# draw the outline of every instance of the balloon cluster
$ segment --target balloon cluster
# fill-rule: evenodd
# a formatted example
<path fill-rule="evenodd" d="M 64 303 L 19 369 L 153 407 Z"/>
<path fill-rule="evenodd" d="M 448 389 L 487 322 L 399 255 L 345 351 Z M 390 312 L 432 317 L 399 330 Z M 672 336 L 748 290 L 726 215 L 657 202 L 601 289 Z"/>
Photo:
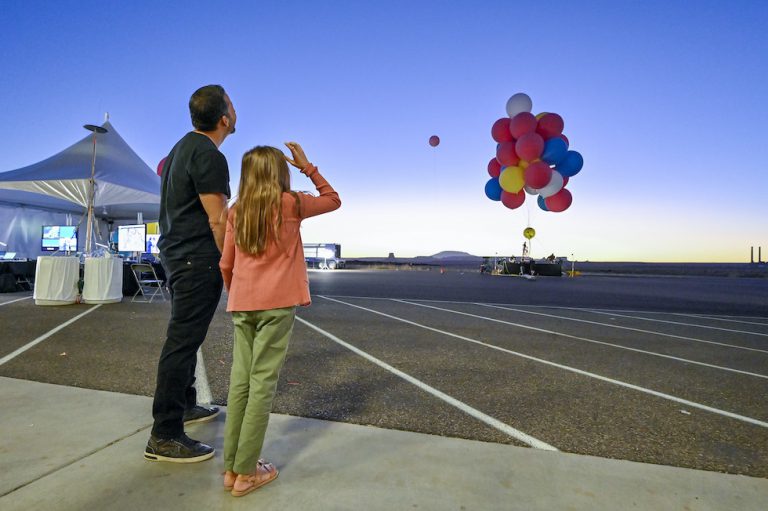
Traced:
<path fill-rule="evenodd" d="M 508 116 L 497 120 L 493 125 L 491 131 L 492 138 L 497 142 L 496 156 L 488 163 L 488 172 L 492 178 L 485 184 L 485 194 L 491 200 L 500 201 L 509 209 L 516 209 L 524 203 L 527 194 L 538 195 L 537 202 L 543 211 L 562 212 L 569 208 L 572 202 L 572 195 L 565 187 L 569 179 L 582 169 L 583 159 L 580 153 L 569 149 L 569 139 L 563 134 L 564 122 L 561 116 L 555 113 L 543 113 L 533 116 L 531 98 L 523 93 L 516 93 L 507 102 L 506 108 Z"/>

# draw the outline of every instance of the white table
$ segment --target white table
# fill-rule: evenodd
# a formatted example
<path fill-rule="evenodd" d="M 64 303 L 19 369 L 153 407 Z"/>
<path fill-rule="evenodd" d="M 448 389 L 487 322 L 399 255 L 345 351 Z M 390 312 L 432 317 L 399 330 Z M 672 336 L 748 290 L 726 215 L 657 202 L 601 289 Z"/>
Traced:
<path fill-rule="evenodd" d="M 58 257 L 54 256 L 39 256 L 37 262 L 33 297 L 36 305 L 64 305 L 76 303 L 78 292 L 79 266 L 79 258 L 75 256 Z"/>
<path fill-rule="evenodd" d="M 119 257 L 86 257 L 84 267 L 84 281 L 82 293 L 82 301 L 89 304 L 110 303 L 120 302 L 123 296 L 122 292 L 123 276 L 123 260 Z"/>

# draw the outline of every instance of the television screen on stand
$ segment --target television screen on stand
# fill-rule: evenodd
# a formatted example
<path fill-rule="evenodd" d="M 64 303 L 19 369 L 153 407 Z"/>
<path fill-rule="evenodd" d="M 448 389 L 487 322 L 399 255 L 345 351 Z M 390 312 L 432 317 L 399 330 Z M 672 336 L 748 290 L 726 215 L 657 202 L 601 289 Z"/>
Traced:
<path fill-rule="evenodd" d="M 146 253 L 157 255 L 160 251 L 157 245 L 159 240 L 160 234 L 146 234 Z"/>
<path fill-rule="evenodd" d="M 77 226 L 50 225 L 48 226 L 42 226 L 41 251 L 53 252 L 57 251 L 76 252 L 78 244 L 77 233 Z"/>
<path fill-rule="evenodd" d="M 146 246 L 146 224 L 139 224 L 137 225 L 126 225 L 118 226 L 118 251 L 123 252 L 129 252 L 144 253 Z"/>

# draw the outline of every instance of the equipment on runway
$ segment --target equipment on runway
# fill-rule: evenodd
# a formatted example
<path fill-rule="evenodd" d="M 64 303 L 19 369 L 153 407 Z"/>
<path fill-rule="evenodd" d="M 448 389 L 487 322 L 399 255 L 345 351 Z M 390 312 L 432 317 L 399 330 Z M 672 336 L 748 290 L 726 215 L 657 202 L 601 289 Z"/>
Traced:
<path fill-rule="evenodd" d="M 514 257 L 485 256 L 480 266 L 480 272 L 493 275 L 512 276 L 518 276 L 526 278 L 544 276 L 562 276 L 562 259 L 557 259 L 551 262 L 546 260 L 535 261 L 528 258 Z"/>
<path fill-rule="evenodd" d="M 303 246 L 305 260 L 309 268 L 329 269 L 333 270 L 344 267 L 345 262 L 341 257 L 341 245 L 332 243 L 304 243 Z"/>

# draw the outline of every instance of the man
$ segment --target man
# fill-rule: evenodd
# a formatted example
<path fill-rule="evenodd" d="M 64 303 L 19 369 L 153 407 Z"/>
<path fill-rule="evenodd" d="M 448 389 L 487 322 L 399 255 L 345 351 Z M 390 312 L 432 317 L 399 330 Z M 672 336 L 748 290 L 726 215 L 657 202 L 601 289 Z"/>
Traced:
<path fill-rule="evenodd" d="M 186 437 L 183 424 L 212 420 L 219 412 L 218 408 L 209 408 L 197 405 L 194 384 L 197 351 L 203 342 L 219 301 L 223 285 L 219 264 L 227 219 L 227 200 L 230 196 L 228 167 L 225 157 L 218 149 L 228 135 L 235 132 L 236 114 L 229 97 L 220 85 L 210 85 L 198 89 L 191 97 L 189 105 L 194 131 L 187 133 L 173 148 L 164 163 L 161 176 L 162 184 L 159 222 L 161 234 L 158 244 L 168 280 L 172 308 L 165 341 L 158 365 L 157 385 L 153 405 L 154 424 L 144 455 L 147 460 L 184 463 L 197 462 L 212 458 L 215 451 L 212 447 Z"/>

